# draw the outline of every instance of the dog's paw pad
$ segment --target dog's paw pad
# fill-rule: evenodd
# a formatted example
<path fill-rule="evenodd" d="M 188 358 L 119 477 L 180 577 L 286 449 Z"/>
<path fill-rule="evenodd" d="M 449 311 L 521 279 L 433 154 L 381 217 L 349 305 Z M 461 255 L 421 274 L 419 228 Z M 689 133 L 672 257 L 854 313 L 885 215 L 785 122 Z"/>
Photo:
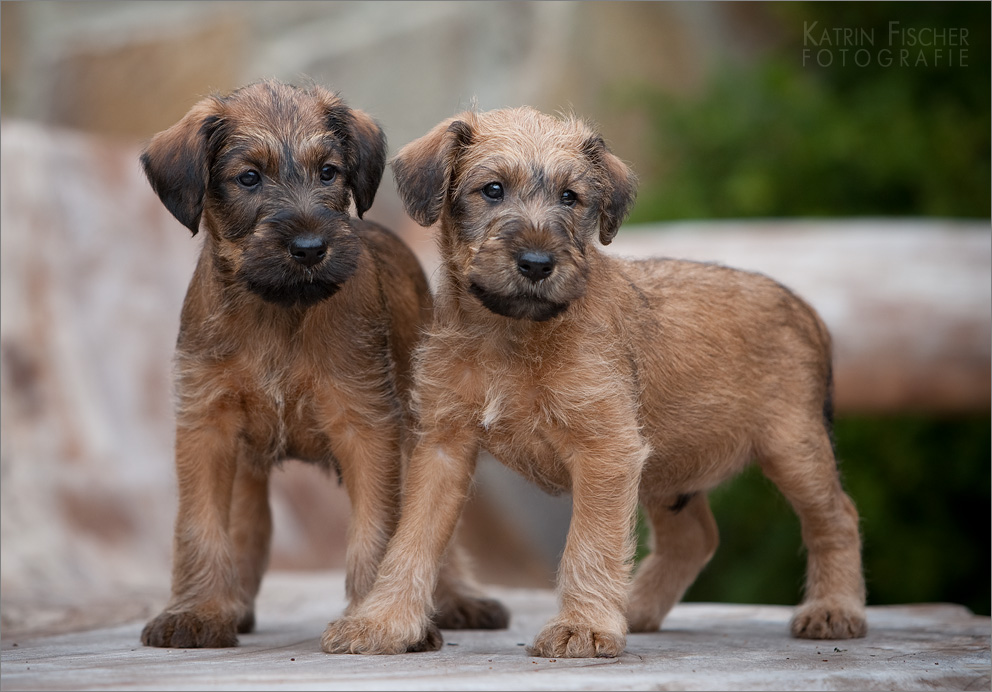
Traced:
<path fill-rule="evenodd" d="M 792 636 L 799 638 L 814 639 L 847 639 L 864 637 L 867 633 L 867 623 L 864 607 L 859 603 L 847 603 L 840 601 L 815 600 L 798 607 L 790 626 Z"/>
<path fill-rule="evenodd" d="M 142 631 L 141 640 L 144 645 L 149 646 L 171 648 L 221 648 L 238 646 L 236 622 L 201 616 L 193 612 L 163 612 L 147 624 Z"/>
<path fill-rule="evenodd" d="M 441 629 L 456 629 L 460 630 L 471 629 L 490 630 L 505 629 L 509 626 L 510 612 L 497 600 L 493 599 L 465 597 L 443 606 L 435 616 L 434 621 L 435 625 Z"/>
<path fill-rule="evenodd" d="M 529 655 L 547 658 L 574 658 L 617 657 L 621 655 L 625 647 L 626 640 L 624 632 L 614 632 L 580 623 L 553 622 L 545 627 L 536 639 L 534 645 L 528 648 Z"/>

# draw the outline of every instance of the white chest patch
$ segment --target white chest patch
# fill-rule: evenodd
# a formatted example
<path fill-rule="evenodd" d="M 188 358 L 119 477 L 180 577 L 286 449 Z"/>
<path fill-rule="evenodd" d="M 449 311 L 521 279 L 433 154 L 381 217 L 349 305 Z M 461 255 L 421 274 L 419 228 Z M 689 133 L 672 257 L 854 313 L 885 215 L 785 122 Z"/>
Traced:
<path fill-rule="evenodd" d="M 487 392 L 485 403 L 480 420 L 480 425 L 487 431 L 491 430 L 501 416 L 504 403 L 504 398 L 500 387 L 490 387 Z"/>

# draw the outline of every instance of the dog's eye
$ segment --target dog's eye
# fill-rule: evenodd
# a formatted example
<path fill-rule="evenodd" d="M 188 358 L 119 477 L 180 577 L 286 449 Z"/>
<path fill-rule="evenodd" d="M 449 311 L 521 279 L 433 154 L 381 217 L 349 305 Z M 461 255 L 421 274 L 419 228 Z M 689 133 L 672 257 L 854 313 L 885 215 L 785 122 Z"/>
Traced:
<path fill-rule="evenodd" d="M 321 168 L 320 175 L 320 180 L 325 183 L 332 182 L 336 178 L 337 174 L 337 169 L 333 165 L 327 164 Z"/>
<path fill-rule="evenodd" d="M 578 200 L 578 196 L 574 191 L 570 190 L 565 190 L 561 195 L 561 203 L 565 205 L 570 207 L 574 205 Z"/>
<path fill-rule="evenodd" d="M 504 190 L 502 184 L 497 182 L 492 182 L 485 185 L 482 189 L 482 193 L 491 200 L 498 201 L 503 199 L 504 195 Z"/>
<path fill-rule="evenodd" d="M 251 169 L 245 171 L 238 175 L 236 179 L 238 183 L 245 187 L 253 187 L 259 184 L 261 180 L 260 174 L 256 171 Z"/>

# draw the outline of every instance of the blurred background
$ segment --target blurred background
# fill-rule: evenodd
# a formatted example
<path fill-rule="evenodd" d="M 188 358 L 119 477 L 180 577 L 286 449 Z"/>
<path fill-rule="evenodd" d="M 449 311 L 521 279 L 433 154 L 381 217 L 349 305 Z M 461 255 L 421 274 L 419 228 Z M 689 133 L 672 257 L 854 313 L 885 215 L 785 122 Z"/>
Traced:
<path fill-rule="evenodd" d="M 136 164 L 143 141 L 178 120 L 198 99 L 267 77 L 326 85 L 381 122 L 392 153 L 459 109 L 528 105 L 550 112 L 570 110 L 598 124 L 614 152 L 631 164 L 642 182 L 632 217 L 608 251 L 631 256 L 654 254 L 717 261 L 768 273 L 803 295 L 823 314 L 836 340 L 836 445 L 845 486 L 861 512 L 870 604 L 949 601 L 990 613 L 990 188 L 990 6 L 986 3 L 367 2 L 40 2 L 0 3 L 2 62 L 0 336 L 0 506 L 2 633 L 66 629 L 146 617 L 167 600 L 175 492 L 170 365 L 181 301 L 200 244 L 158 203 Z M 721 529 L 722 545 L 686 599 L 791 604 L 800 599 L 804 564 L 798 522 L 778 491 L 754 470 L 714 491 L 711 500 Z M 484 457 L 463 526 L 482 581 L 517 586 L 550 587 L 567 528 L 569 501 L 546 496 Z M 332 478 L 292 462 L 273 474 L 274 569 L 322 569 L 342 566 L 348 499 Z M 388 170 L 369 216 L 396 229 L 417 252 L 430 275 L 437 263 L 430 234 L 405 217 Z"/>

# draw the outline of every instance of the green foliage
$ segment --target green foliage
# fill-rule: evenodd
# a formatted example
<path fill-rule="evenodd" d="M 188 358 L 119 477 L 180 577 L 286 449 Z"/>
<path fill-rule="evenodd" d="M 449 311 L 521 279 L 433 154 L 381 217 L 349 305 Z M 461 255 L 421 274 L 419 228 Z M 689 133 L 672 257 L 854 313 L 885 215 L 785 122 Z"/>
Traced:
<path fill-rule="evenodd" d="M 988 415 L 939 419 L 904 415 L 881 418 L 851 417 L 838 419 L 835 428 L 837 454 L 846 491 L 856 503 L 861 517 L 864 561 L 870 605 L 921 602 L 951 602 L 964 604 L 977 613 L 989 614 L 992 555 L 990 548 L 990 421 Z M 715 556 L 688 592 L 685 601 L 796 604 L 801 599 L 805 566 L 798 519 L 784 498 L 755 466 L 710 494 L 711 504 L 721 532 L 721 544 Z M 639 523 L 640 558 L 644 553 L 648 530 Z"/>
<path fill-rule="evenodd" d="M 949 601 L 962 603 L 982 614 L 990 613 L 990 483 L 990 420 L 987 414 L 961 419 L 931 419 L 906 416 L 882 420 L 858 419 L 839 420 L 836 439 L 846 486 L 862 513 L 868 583 L 873 603 L 899 603 L 921 601 Z"/>
<path fill-rule="evenodd" d="M 695 218 L 803 216 L 927 216 L 984 218 L 990 215 L 990 136 L 989 3 L 785 3 L 772 5 L 789 40 L 756 65 L 728 69 L 717 75 L 702 94 L 690 99 L 639 89 L 620 98 L 623 108 L 642 109 L 652 126 L 654 165 L 644 171 L 632 222 Z M 896 57 L 903 42 L 889 37 L 890 21 L 903 30 L 932 27 L 967 28 L 967 57 L 953 61 L 946 46 L 939 60 L 933 47 L 913 47 L 911 55 L 923 54 L 928 66 L 884 66 L 878 54 L 892 39 Z M 808 45 L 804 26 L 849 27 L 872 32 L 875 42 L 865 68 L 852 63 L 853 46 L 842 68 L 836 44 L 830 67 L 818 67 L 815 55 L 824 45 Z M 810 50 L 804 67 L 804 49 Z"/>

